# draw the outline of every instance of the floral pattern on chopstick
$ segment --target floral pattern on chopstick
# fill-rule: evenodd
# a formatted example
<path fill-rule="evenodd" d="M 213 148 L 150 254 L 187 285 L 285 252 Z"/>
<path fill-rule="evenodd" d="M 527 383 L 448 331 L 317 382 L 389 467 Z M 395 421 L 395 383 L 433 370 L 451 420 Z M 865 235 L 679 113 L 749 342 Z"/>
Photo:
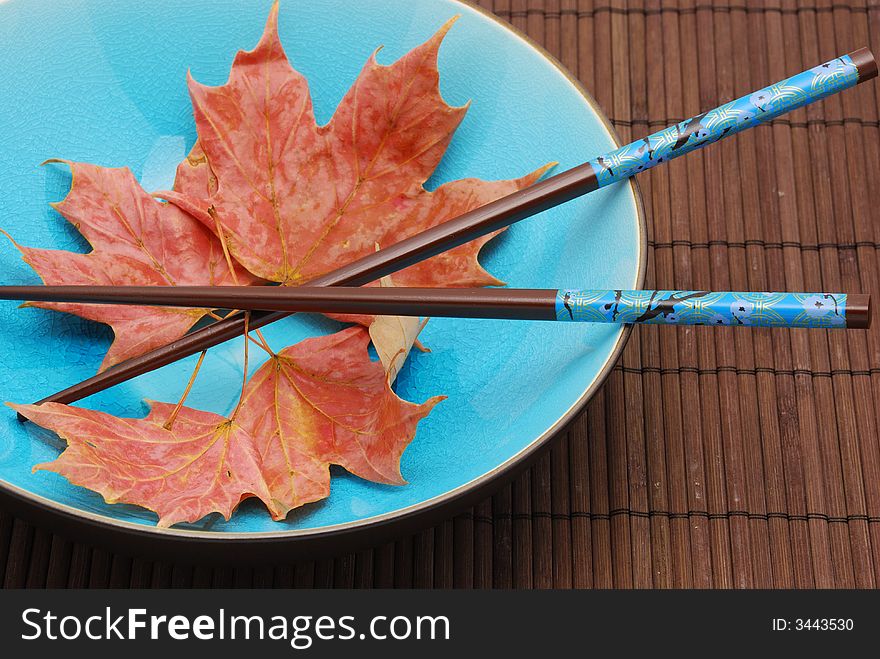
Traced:
<path fill-rule="evenodd" d="M 563 290 L 558 291 L 556 303 L 556 319 L 563 321 L 618 323 L 641 323 L 687 325 L 729 325 L 821 328 L 844 327 L 846 323 L 846 293 L 766 293 L 657 290 L 635 291 L 613 290 Z"/>
<path fill-rule="evenodd" d="M 659 131 L 589 162 L 596 173 L 599 188 L 623 180 L 651 167 L 719 140 L 724 137 L 763 122 L 852 86 L 858 82 L 858 69 L 849 56 L 844 55 L 785 80 Z"/>

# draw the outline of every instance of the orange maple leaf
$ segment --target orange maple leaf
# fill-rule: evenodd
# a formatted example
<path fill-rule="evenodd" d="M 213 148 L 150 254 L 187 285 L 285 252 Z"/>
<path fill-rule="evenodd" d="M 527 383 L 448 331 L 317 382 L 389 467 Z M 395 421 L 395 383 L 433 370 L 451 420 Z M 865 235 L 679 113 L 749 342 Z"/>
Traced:
<path fill-rule="evenodd" d="M 40 405 L 9 405 L 15 410 L 37 424 L 55 432 L 69 443 L 59 459 L 33 467 L 58 472 L 72 482 L 100 493 L 108 503 L 133 503 L 159 513 L 159 526 L 169 526 L 178 522 L 195 521 L 212 512 L 218 512 L 228 519 L 242 499 L 252 495 L 260 498 L 276 519 L 283 516 L 274 502 L 261 472 L 260 457 L 249 434 L 239 425 L 221 416 L 185 407 L 181 408 L 171 429 L 164 426 L 174 406 L 163 403 L 152 403 L 149 415 L 142 419 L 122 419 L 105 413 L 53 403 Z"/>
<path fill-rule="evenodd" d="M 236 276 L 231 275 L 223 254 L 220 241 L 201 224 L 175 206 L 157 201 L 143 190 L 128 168 L 106 168 L 89 164 L 64 161 L 71 168 L 73 177 L 71 188 L 65 199 L 52 206 L 83 234 L 94 250 L 86 254 L 64 251 L 17 246 L 25 260 L 47 285 L 223 285 L 254 283 L 255 278 L 236 265 Z M 189 308 L 34 302 L 25 305 L 63 311 L 110 325 L 114 333 L 114 339 L 99 370 L 164 345 L 182 336 L 210 310 L 201 308 Z"/>
<path fill-rule="evenodd" d="M 215 88 L 202 85 L 190 78 L 189 84 L 198 134 L 198 145 L 179 168 L 175 191 L 156 193 L 181 207 L 215 230 L 218 221 L 234 259 L 256 276 L 291 286 L 304 283 L 374 251 L 376 245 L 385 247 L 533 183 L 547 170 L 547 166 L 516 180 L 491 182 L 468 178 L 446 184 L 431 193 L 423 185 L 436 168 L 468 107 L 449 106 L 439 93 L 438 50 L 452 19 L 427 41 L 389 66 L 382 66 L 372 55 L 327 125 L 317 126 L 306 79 L 290 65 L 277 34 L 278 3 L 273 6 L 263 35 L 255 50 L 237 54 L 227 84 Z M 486 236 L 394 275 L 398 286 L 481 286 L 501 283 L 480 266 L 476 255 L 491 236 Z"/>
<path fill-rule="evenodd" d="M 173 405 L 152 402 L 150 414 L 144 419 L 122 419 L 105 413 L 53 403 L 38 405 L 10 405 L 20 414 L 63 437 L 69 444 L 57 460 L 34 467 L 62 474 L 72 482 L 100 493 L 108 503 L 134 503 L 159 513 L 161 527 L 184 521 L 194 522 L 215 511 L 228 518 L 241 500 L 250 496 L 259 496 L 275 519 L 283 519 L 291 509 L 330 495 L 330 464 L 339 464 L 357 475 L 379 483 L 404 484 L 398 463 L 418 424 L 443 397 L 435 397 L 422 404 L 409 403 L 395 396 L 381 363 L 371 361 L 366 350 L 370 338 L 364 328 L 354 327 L 335 334 L 308 339 L 284 350 L 261 366 L 247 384 L 240 407 L 232 419 L 182 406 L 169 429 Z"/>

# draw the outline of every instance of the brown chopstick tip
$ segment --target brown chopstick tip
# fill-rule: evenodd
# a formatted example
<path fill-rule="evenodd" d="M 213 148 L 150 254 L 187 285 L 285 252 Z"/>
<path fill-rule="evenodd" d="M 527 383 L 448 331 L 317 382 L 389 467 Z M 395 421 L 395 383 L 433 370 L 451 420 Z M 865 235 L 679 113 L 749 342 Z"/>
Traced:
<path fill-rule="evenodd" d="M 872 315 L 870 294 L 848 294 L 846 302 L 846 327 L 856 329 L 866 329 L 870 328 Z"/>
<path fill-rule="evenodd" d="M 867 48 L 863 47 L 849 54 L 850 59 L 857 68 L 858 72 L 858 82 L 862 82 L 877 77 L 878 73 L 878 65 L 871 51 Z"/>

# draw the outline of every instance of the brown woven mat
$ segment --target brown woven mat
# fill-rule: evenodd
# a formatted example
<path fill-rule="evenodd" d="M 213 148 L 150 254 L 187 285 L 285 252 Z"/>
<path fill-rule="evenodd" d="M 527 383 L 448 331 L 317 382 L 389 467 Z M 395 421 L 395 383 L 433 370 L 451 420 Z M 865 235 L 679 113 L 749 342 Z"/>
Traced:
<path fill-rule="evenodd" d="M 387 545 L 338 558 L 263 569 L 214 569 L 130 559 L 69 541 L 0 512 L 0 579 L 7 587 L 30 586 L 614 587 L 875 587 L 880 579 L 880 323 L 869 333 L 646 327 L 636 330 L 620 362 L 584 414 L 538 464 L 488 501 L 436 527 Z M 878 292 L 880 132 L 877 83 L 870 83 L 647 173 L 640 178 L 648 216 L 650 251 L 647 286 L 733 290 L 836 290 Z M 836 0 L 792 2 L 609 0 L 485 0 L 480 3 L 524 31 L 558 57 L 592 91 L 626 141 L 865 44 L 880 53 L 880 5 Z"/>

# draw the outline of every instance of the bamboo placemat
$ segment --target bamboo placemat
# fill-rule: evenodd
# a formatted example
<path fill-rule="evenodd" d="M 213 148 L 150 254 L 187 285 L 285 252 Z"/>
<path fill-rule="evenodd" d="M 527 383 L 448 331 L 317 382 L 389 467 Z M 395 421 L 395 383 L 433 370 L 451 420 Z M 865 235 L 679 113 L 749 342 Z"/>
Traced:
<path fill-rule="evenodd" d="M 875 587 L 880 579 L 880 323 L 871 332 L 650 327 L 638 327 L 608 381 L 574 425 L 535 466 L 489 500 L 434 528 L 383 546 L 340 557 L 273 568 L 209 568 L 133 559 L 69 541 L 0 512 L 0 580 L 6 587 L 121 586 L 486 587 Z M 647 286 L 727 290 L 839 290 L 880 293 L 878 264 L 880 191 L 880 86 L 872 82 L 649 172 L 640 177 L 648 218 L 650 249 Z M 768 2 L 681 0 L 482 0 L 481 4 L 543 44 L 594 93 L 624 140 L 640 136 L 865 44 L 880 55 L 880 5 L 862 1 Z"/>

